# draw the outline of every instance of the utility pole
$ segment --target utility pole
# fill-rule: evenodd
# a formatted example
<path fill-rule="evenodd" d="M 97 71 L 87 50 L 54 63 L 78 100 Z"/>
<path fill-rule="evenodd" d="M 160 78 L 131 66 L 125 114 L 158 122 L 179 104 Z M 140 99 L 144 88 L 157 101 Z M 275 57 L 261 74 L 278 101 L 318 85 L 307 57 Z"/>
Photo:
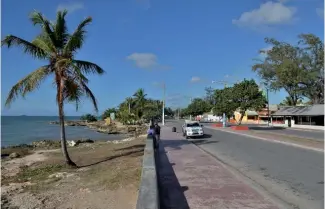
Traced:
<path fill-rule="evenodd" d="M 190 121 L 192 121 L 192 115 L 190 113 Z M 190 105 L 192 102 L 192 97 L 190 97 Z"/>
<path fill-rule="evenodd" d="M 268 125 L 269 127 L 270 120 L 270 116 L 269 103 L 269 90 L 270 89 L 266 88 L 267 98 L 267 104 L 268 118 Z"/>
<path fill-rule="evenodd" d="M 162 124 L 164 127 L 165 123 L 165 98 L 166 86 L 164 82 L 163 85 L 163 100 L 162 115 Z"/>

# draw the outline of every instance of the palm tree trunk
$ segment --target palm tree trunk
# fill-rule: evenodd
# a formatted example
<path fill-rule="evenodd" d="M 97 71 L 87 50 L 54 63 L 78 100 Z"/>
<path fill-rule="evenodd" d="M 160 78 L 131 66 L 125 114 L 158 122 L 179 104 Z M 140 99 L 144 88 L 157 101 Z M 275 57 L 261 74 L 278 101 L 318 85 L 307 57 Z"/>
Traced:
<path fill-rule="evenodd" d="M 128 108 L 128 112 L 130 115 L 130 103 L 129 101 Z"/>
<path fill-rule="evenodd" d="M 58 103 L 59 115 L 60 127 L 61 145 L 61 149 L 66 162 L 69 166 L 76 167 L 76 165 L 71 159 L 68 152 L 67 148 L 67 144 L 65 130 L 64 118 L 64 114 L 63 93 L 63 81 L 61 81 L 59 86 L 58 87 Z"/>
<path fill-rule="evenodd" d="M 63 108 L 63 103 L 62 103 L 60 104 L 59 105 L 59 113 L 60 127 L 61 145 L 62 152 L 64 156 L 66 163 L 71 166 L 76 166 L 76 165 L 71 159 L 68 153 L 67 146 L 66 138 L 65 133 L 64 117 Z"/>

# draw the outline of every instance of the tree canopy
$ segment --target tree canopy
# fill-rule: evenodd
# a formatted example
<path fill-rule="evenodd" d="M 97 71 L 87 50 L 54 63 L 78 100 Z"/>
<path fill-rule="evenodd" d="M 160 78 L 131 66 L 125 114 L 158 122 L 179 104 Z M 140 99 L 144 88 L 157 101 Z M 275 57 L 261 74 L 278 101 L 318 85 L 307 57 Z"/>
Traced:
<path fill-rule="evenodd" d="M 112 113 L 116 113 L 115 114 L 117 113 L 117 109 L 115 108 L 110 108 L 106 109 L 103 113 L 101 117 L 103 120 L 109 117 L 110 117 L 111 112 Z"/>
<path fill-rule="evenodd" d="M 203 113 L 210 112 L 212 108 L 212 105 L 207 101 L 203 99 L 199 98 L 194 98 L 187 108 L 187 114 L 195 116 L 205 114 Z"/>
<path fill-rule="evenodd" d="M 153 118 L 157 120 L 161 120 L 162 116 L 162 110 L 163 104 L 161 100 L 151 99 L 153 98 L 148 98 L 146 93 L 144 89 L 140 88 L 134 93 L 132 97 L 127 97 L 124 101 L 119 104 L 117 108 L 109 108 L 105 110 L 102 116 L 103 119 L 109 116 L 111 112 L 116 112 L 116 119 L 125 124 L 135 124 L 133 123 L 148 121 Z M 173 112 L 170 107 L 165 107 L 165 115 L 173 117 Z"/>
<path fill-rule="evenodd" d="M 265 59 L 253 65 L 252 70 L 260 76 L 264 82 L 268 84 L 271 90 L 276 91 L 283 89 L 288 93 L 292 105 L 297 105 L 298 101 L 305 97 L 309 99 L 314 104 L 324 104 L 324 45 L 320 38 L 312 34 L 300 34 L 298 44 L 294 45 L 285 42 L 281 42 L 275 39 L 268 38 L 264 39 L 266 43 L 272 46 L 272 49 L 267 51 L 261 51 L 266 55 Z"/>
<path fill-rule="evenodd" d="M 232 94 L 231 98 L 232 104 L 232 105 L 238 109 L 241 115 L 241 117 L 238 122 L 238 124 L 241 124 L 241 122 L 244 116 L 246 111 L 251 109 L 257 111 L 258 111 L 266 105 L 267 101 L 265 97 L 263 95 L 255 81 L 253 79 L 249 80 L 244 79 L 244 81 L 234 84 L 235 85 L 231 88 Z"/>
<path fill-rule="evenodd" d="M 214 115 L 222 116 L 224 112 L 226 115 L 226 117 L 231 118 L 229 117 L 233 116 L 235 110 L 238 108 L 235 103 L 232 102 L 233 97 L 232 93 L 232 89 L 231 87 L 227 87 L 223 89 L 216 89 L 214 95 L 215 104 L 213 108 L 213 111 Z"/>

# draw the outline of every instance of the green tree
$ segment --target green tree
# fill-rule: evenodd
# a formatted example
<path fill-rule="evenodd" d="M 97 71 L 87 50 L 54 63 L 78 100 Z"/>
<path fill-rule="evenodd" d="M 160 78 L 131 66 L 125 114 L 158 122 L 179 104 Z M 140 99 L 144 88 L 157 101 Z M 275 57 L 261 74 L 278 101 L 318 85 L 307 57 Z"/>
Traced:
<path fill-rule="evenodd" d="M 212 106 L 206 101 L 200 98 L 195 98 L 187 108 L 187 112 L 191 115 L 196 116 L 201 115 L 207 112 L 210 112 L 212 108 Z"/>
<path fill-rule="evenodd" d="M 144 109 L 145 107 L 146 102 L 146 98 L 147 94 L 146 95 L 143 88 L 138 89 L 136 92 L 135 92 L 133 96 L 134 96 L 134 100 L 136 109 L 137 115 L 139 118 L 142 118 Z"/>
<path fill-rule="evenodd" d="M 165 111 L 164 109 L 165 115 L 167 115 L 169 117 L 174 117 L 174 111 L 169 107 L 165 107 Z"/>
<path fill-rule="evenodd" d="M 117 113 L 117 109 L 115 108 L 110 108 L 106 109 L 103 113 L 101 117 L 103 121 L 104 120 L 109 117 L 110 117 L 111 112 L 112 113 L 116 113 L 115 114 Z"/>
<path fill-rule="evenodd" d="M 180 117 L 184 118 L 185 117 L 189 116 L 190 114 L 188 110 L 188 108 L 183 108 L 181 109 L 180 110 Z"/>
<path fill-rule="evenodd" d="M 95 116 L 91 114 L 84 114 L 86 115 L 82 115 L 80 119 L 81 120 L 83 120 L 89 122 L 93 122 L 97 121 L 97 120 L 96 116 Z"/>
<path fill-rule="evenodd" d="M 232 91 L 232 96 L 231 102 L 233 103 L 234 107 L 238 108 L 241 115 L 240 120 L 239 118 L 238 124 L 240 125 L 244 116 L 246 111 L 251 109 L 257 111 L 258 111 L 265 106 L 267 102 L 266 100 L 255 81 L 253 79 L 249 80 L 244 79 L 242 82 L 234 84 L 231 91 Z"/>
<path fill-rule="evenodd" d="M 264 53 L 267 55 L 265 60 L 261 61 L 253 66 L 252 70 L 258 73 L 258 74 L 265 82 L 270 84 L 270 88 L 275 91 L 283 89 L 287 92 L 293 105 L 296 105 L 303 97 L 307 97 L 313 104 L 324 103 L 324 45 L 321 39 L 312 34 L 301 34 L 299 37 L 299 41 L 297 45 L 293 45 L 273 39 L 265 38 L 266 43 L 272 45 L 272 49 Z"/>
<path fill-rule="evenodd" d="M 67 14 L 66 10 L 62 11 L 58 11 L 55 22 L 48 21 L 42 13 L 36 11 L 30 14 L 30 19 L 33 24 L 39 26 L 41 30 L 40 34 L 30 42 L 13 35 L 6 36 L 2 41 L 1 45 L 9 48 L 13 46 L 20 47 L 25 53 L 30 55 L 36 59 L 47 62 L 47 64 L 37 69 L 22 79 L 12 87 L 6 100 L 6 106 L 9 106 L 19 95 L 25 97 L 28 93 L 38 89 L 40 85 L 45 79 L 51 75 L 54 77 L 54 84 L 56 88 L 56 101 L 58 105 L 58 113 L 60 121 L 61 145 L 62 150 L 66 163 L 72 166 L 77 166 L 71 159 L 67 150 L 65 129 L 64 122 L 64 102 L 74 102 L 77 110 L 81 101 L 81 97 L 85 95 L 91 99 L 96 111 L 98 111 L 96 99 L 94 95 L 87 85 L 88 81 L 85 75 L 92 74 L 103 74 L 104 70 L 97 65 L 93 63 L 76 59 L 76 54 L 82 47 L 84 43 L 86 31 L 86 26 L 92 21 L 92 17 L 88 17 L 81 22 L 72 34 L 68 34 L 67 24 L 65 18 Z"/>
<path fill-rule="evenodd" d="M 211 87 L 206 87 L 205 89 L 206 95 L 205 94 L 205 99 L 212 107 L 215 103 L 214 98 L 214 94 L 215 90 Z"/>
<path fill-rule="evenodd" d="M 127 109 L 123 108 L 125 109 L 121 109 L 118 111 L 116 116 L 120 122 L 121 122 L 125 125 L 126 124 L 132 124 L 138 119 L 136 115 L 132 113 L 129 113 Z"/>
<path fill-rule="evenodd" d="M 126 102 L 128 106 L 128 112 L 130 115 L 131 111 L 131 110 L 134 100 L 132 97 L 127 97 L 126 100 Z"/>
<path fill-rule="evenodd" d="M 237 109 L 237 105 L 236 104 L 232 102 L 233 96 L 232 88 L 230 87 L 226 87 L 223 89 L 216 89 L 214 94 L 214 98 L 215 104 L 213 108 L 213 111 L 214 115 L 221 116 L 225 113 L 226 117 L 229 118 L 233 116 L 234 115 L 234 111 Z"/>
<path fill-rule="evenodd" d="M 300 65 L 301 61 L 301 50 L 297 47 L 296 47 L 284 42 L 280 42 L 274 39 L 266 38 L 265 41 L 268 44 L 272 46 L 272 49 L 266 52 L 267 55 L 264 61 L 253 66 L 252 70 L 258 73 L 258 74 L 265 82 L 270 84 L 270 90 L 278 91 L 283 88 L 288 94 L 294 104 L 302 97 L 302 91 L 300 83 L 304 76 L 304 72 Z"/>
<path fill-rule="evenodd" d="M 300 46 L 303 52 L 302 57 L 302 64 L 305 74 L 301 83 L 302 85 L 303 95 L 309 99 L 311 104 L 324 104 L 324 44 L 320 38 L 312 34 L 302 34 L 298 37 L 300 38 L 299 42 L 299 46 Z"/>

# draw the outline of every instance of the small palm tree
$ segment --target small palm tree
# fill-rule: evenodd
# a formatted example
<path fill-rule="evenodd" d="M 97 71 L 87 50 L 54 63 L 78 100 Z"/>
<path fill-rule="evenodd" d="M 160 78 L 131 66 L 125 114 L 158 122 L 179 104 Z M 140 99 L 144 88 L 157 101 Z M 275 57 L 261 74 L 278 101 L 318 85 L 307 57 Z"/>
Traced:
<path fill-rule="evenodd" d="M 133 102 L 133 98 L 132 97 L 128 97 L 126 98 L 126 102 L 128 105 L 128 112 L 130 115 L 131 111 L 131 107 Z"/>
<path fill-rule="evenodd" d="M 135 102 L 137 109 L 139 119 L 140 118 L 142 117 L 144 108 L 146 102 L 146 98 L 147 94 L 146 95 L 143 88 L 141 88 L 136 91 L 137 92 L 133 95 L 135 98 Z"/>
<path fill-rule="evenodd" d="M 35 39 L 30 42 L 13 35 L 8 35 L 2 41 L 1 45 L 9 48 L 13 46 L 21 47 L 25 53 L 31 55 L 34 59 L 45 60 L 49 63 L 37 69 L 15 84 L 10 91 L 5 104 L 8 106 L 19 96 L 25 97 L 27 93 L 31 92 L 37 89 L 46 78 L 53 75 L 54 79 L 53 82 L 56 88 L 56 99 L 58 106 L 58 111 L 60 123 L 61 143 L 61 148 L 67 164 L 72 166 L 76 166 L 69 156 L 67 149 L 64 122 L 64 102 L 75 102 L 77 111 L 82 96 L 86 96 L 91 99 L 96 111 L 98 111 L 96 99 L 94 95 L 87 85 L 89 80 L 84 76 L 91 73 L 101 75 L 105 71 L 97 65 L 87 61 L 77 60 L 75 56 L 78 50 L 82 48 L 84 41 L 86 32 L 85 27 L 92 22 L 92 18 L 88 17 L 81 22 L 72 34 L 68 33 L 65 17 L 67 14 L 67 10 L 57 12 L 56 21 L 53 23 L 46 19 L 42 13 L 35 11 L 31 13 L 30 18 L 33 24 L 41 27 L 41 33 Z"/>

